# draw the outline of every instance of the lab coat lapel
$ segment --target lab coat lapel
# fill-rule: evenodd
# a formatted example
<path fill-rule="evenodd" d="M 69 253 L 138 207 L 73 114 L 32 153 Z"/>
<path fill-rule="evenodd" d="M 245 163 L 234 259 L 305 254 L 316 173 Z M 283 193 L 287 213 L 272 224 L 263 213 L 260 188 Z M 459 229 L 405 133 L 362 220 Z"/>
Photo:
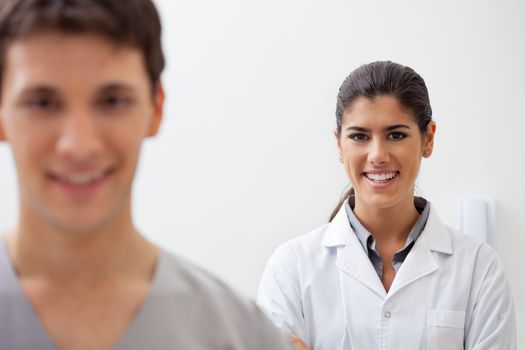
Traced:
<path fill-rule="evenodd" d="M 386 298 L 386 292 L 377 273 L 365 252 L 359 243 L 356 237 L 356 242 L 353 242 L 341 249 L 338 255 L 337 265 L 344 273 L 357 280 L 376 293 L 379 297 Z"/>
<path fill-rule="evenodd" d="M 342 278 L 353 278 L 372 290 L 382 298 L 386 297 L 386 292 L 373 266 L 350 225 L 348 219 L 344 206 L 343 206 L 328 227 L 322 244 L 327 247 L 338 247 L 338 256 L 336 264 L 339 269 L 343 272 Z M 347 283 L 342 284 L 347 286 Z"/>
<path fill-rule="evenodd" d="M 404 288 L 418 280 L 435 272 L 439 267 L 436 257 L 434 252 L 452 254 L 452 241 L 447 228 L 440 220 L 432 207 L 424 230 L 403 263 L 395 277 L 388 294 L 388 299 Z"/>

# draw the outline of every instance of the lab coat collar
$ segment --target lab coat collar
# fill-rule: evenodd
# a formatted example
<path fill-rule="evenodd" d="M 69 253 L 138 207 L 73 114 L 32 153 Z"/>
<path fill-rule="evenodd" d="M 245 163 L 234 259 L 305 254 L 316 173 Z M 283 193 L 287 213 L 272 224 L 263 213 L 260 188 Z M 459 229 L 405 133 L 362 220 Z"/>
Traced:
<path fill-rule="evenodd" d="M 333 220 L 329 223 L 322 242 L 322 245 L 326 247 L 333 247 L 350 244 L 351 239 L 351 235 L 355 235 L 350 225 L 346 212 L 344 205 L 342 205 Z"/>
<path fill-rule="evenodd" d="M 322 244 L 326 247 L 338 247 L 338 257 L 336 265 L 343 271 L 372 290 L 382 298 L 386 298 L 386 292 L 366 252 L 361 245 L 349 222 L 346 211 L 343 205 L 327 228 Z"/>
<path fill-rule="evenodd" d="M 446 225 L 439 218 L 433 206 L 430 206 L 430 213 L 424 229 L 416 244 L 419 244 L 420 248 L 425 247 L 433 251 L 448 254 L 453 254 L 452 242 L 452 238 Z"/>
<path fill-rule="evenodd" d="M 389 290 L 387 298 L 391 298 L 403 289 L 418 280 L 434 272 L 439 269 L 439 264 L 438 260 L 433 252 L 437 252 L 447 254 L 453 254 L 452 243 L 452 238 L 447 227 L 441 221 L 438 217 L 434 209 L 431 207 L 430 213 L 425 227 L 419 238 L 416 242 L 397 273 Z"/>
<path fill-rule="evenodd" d="M 453 254 L 452 245 L 452 239 L 446 226 L 440 220 L 434 208 L 429 201 L 430 209 L 430 213 L 424 229 L 420 237 L 416 242 L 421 248 L 425 247 L 430 250 L 442 253 L 449 254 Z M 321 244 L 326 247 L 333 247 L 346 245 L 355 240 L 351 239 L 356 235 L 350 225 L 344 206 L 342 206 L 332 221 L 328 226 Z"/>
<path fill-rule="evenodd" d="M 439 267 L 433 251 L 452 255 L 452 238 L 447 228 L 439 219 L 434 209 L 430 206 L 430 213 L 424 229 L 398 272 L 388 293 L 385 290 L 377 273 L 373 267 L 367 255 L 351 227 L 344 207 L 342 207 L 326 229 L 322 244 L 326 247 L 338 247 L 338 253 L 337 266 L 349 276 L 365 285 L 383 299 L 390 298 L 401 290 L 418 280 L 436 271 Z M 351 287 L 344 287 L 345 293 L 350 293 Z M 346 279 L 347 283 L 352 283 Z"/>

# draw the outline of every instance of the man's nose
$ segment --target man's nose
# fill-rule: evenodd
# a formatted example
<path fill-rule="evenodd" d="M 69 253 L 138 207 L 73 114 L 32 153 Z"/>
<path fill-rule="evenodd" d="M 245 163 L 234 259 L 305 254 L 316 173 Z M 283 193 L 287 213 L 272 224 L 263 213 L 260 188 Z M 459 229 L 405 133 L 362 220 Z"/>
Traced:
<path fill-rule="evenodd" d="M 88 162 L 97 156 L 102 148 L 101 135 L 96 123 L 95 117 L 84 111 L 73 111 L 66 116 L 60 132 L 59 138 L 57 144 L 57 152 L 61 155 L 72 161 L 80 163 Z"/>

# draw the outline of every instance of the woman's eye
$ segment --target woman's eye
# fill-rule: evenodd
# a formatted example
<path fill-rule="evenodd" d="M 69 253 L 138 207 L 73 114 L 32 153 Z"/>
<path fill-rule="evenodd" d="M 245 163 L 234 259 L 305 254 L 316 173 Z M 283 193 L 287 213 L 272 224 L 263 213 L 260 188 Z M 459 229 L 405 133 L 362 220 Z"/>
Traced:
<path fill-rule="evenodd" d="M 400 140 L 404 139 L 407 135 L 405 133 L 399 132 L 393 132 L 388 135 L 388 137 L 389 139 L 394 140 Z"/>
<path fill-rule="evenodd" d="M 368 136 L 366 134 L 358 133 L 354 133 L 356 134 L 351 134 L 350 133 L 349 138 L 355 141 L 364 141 L 368 140 Z"/>

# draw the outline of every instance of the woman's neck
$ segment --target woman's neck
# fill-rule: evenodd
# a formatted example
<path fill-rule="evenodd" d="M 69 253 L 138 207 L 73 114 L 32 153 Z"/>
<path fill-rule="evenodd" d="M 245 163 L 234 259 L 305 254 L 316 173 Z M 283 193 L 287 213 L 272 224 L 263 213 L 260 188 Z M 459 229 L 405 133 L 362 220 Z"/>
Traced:
<path fill-rule="evenodd" d="M 371 206 L 357 198 L 355 199 L 354 213 L 361 223 L 372 235 L 377 242 L 405 242 L 411 230 L 418 218 L 419 214 L 414 204 L 413 196 L 396 205 L 386 208 L 379 208 Z"/>

